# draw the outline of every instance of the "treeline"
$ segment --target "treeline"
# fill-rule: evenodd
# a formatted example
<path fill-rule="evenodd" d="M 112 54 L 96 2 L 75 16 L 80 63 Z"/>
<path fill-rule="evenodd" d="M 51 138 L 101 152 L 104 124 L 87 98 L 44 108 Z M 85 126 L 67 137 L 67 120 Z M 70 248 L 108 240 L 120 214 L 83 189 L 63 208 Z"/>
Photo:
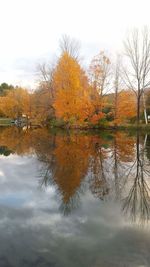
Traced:
<path fill-rule="evenodd" d="M 124 45 L 125 49 L 125 57 L 117 56 L 116 62 L 112 61 L 106 52 L 102 51 L 92 59 L 90 64 L 86 69 L 82 67 L 79 51 L 79 46 L 78 42 L 66 36 L 62 38 L 60 43 L 61 53 L 57 60 L 50 65 L 43 64 L 39 66 L 39 84 L 37 89 L 32 92 L 22 88 L 4 84 L 0 85 L 0 115 L 5 117 L 18 118 L 24 114 L 32 120 L 35 120 L 41 123 L 46 123 L 54 125 L 78 126 L 83 125 L 95 125 L 99 126 L 104 124 L 117 125 L 134 122 L 139 123 L 141 119 L 147 123 L 147 111 L 149 108 L 150 65 L 150 43 L 149 32 L 146 27 L 141 33 L 137 29 L 130 33 Z"/>

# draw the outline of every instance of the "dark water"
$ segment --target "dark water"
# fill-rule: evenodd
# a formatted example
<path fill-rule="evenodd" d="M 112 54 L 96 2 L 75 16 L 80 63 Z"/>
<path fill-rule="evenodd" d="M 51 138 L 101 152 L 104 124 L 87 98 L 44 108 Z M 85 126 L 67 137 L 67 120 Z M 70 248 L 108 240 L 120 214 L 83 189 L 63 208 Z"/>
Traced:
<path fill-rule="evenodd" d="M 130 267 L 150 267 L 150 138 L 150 134 L 145 134 L 118 132 L 77 133 L 49 132 L 45 129 L 23 130 L 11 127 L 0 129 L 0 267 Z"/>

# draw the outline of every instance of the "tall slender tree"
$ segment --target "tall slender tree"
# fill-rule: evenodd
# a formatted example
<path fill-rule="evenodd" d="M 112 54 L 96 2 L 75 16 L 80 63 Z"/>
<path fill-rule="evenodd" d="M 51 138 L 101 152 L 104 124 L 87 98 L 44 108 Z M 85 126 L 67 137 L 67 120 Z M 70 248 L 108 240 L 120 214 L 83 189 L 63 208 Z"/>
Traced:
<path fill-rule="evenodd" d="M 140 110 L 141 98 L 143 98 L 144 112 L 146 125 L 147 123 L 147 118 L 145 100 L 144 93 L 145 89 L 149 87 L 150 85 L 150 35 L 149 31 L 147 27 L 145 27 L 142 32 L 137 29 L 134 29 L 129 35 L 127 39 L 124 43 L 125 50 L 125 54 L 127 59 L 127 66 L 126 70 L 124 67 L 124 80 L 128 88 L 133 90 L 136 96 L 137 104 L 137 124 L 139 124 L 140 118 Z"/>

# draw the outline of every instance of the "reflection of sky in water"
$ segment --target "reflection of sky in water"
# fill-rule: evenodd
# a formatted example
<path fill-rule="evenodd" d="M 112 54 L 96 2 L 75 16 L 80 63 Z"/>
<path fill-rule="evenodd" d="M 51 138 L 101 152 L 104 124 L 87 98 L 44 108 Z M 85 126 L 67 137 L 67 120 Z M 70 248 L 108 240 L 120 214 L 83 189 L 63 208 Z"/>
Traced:
<path fill-rule="evenodd" d="M 26 156 L 20 157 L 16 155 L 10 155 L 8 158 L 0 156 L 0 266 L 15 267 L 31 266 L 46 267 L 122 267 L 146 267 L 150 266 L 150 233 L 148 227 L 141 227 L 128 223 L 121 214 L 119 203 L 111 201 L 102 201 L 95 199 L 88 190 L 81 196 L 80 207 L 65 218 L 59 210 L 60 200 L 53 186 L 46 189 L 40 187 L 40 179 L 39 174 L 40 164 L 35 156 Z"/>

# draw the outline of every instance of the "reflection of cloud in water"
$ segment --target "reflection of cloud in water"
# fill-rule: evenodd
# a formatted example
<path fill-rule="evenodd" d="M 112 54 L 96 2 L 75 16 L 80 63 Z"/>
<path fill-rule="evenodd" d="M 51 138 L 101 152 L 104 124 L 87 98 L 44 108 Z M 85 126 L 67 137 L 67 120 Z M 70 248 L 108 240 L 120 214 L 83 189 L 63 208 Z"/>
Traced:
<path fill-rule="evenodd" d="M 150 257 L 149 253 L 150 247 L 150 241 L 146 231 L 139 228 L 125 225 L 124 221 L 120 213 L 119 205 L 113 202 L 101 202 L 93 197 L 89 191 L 86 191 L 79 210 L 75 210 L 72 215 L 65 217 L 60 213 L 58 208 L 59 204 L 56 195 L 55 188 L 49 186 L 47 190 L 40 191 L 37 186 L 38 182 L 36 176 L 38 162 L 36 158 L 20 157 L 17 156 L 4 159 L 0 163 L 0 168 L 6 179 L 1 183 L 0 192 L 0 199 L 5 200 L 11 196 L 18 200 L 19 204 L 15 203 L 13 205 L 7 201 L 0 202 L 0 266 L 16 267 L 23 266 L 35 266 L 82 267 L 95 267 L 99 266 L 108 267 L 120 267 L 125 266 L 130 267 L 144 266 L 148 267 L 150 263 Z M 20 203 L 20 193 L 23 197 Z"/>
<path fill-rule="evenodd" d="M 109 143 L 98 136 L 80 136 L 74 135 L 73 137 L 67 136 L 48 135 L 43 129 L 36 131 L 30 131 L 26 133 L 15 132 L 14 143 L 10 129 L 6 136 L 10 135 L 8 142 L 12 150 L 16 149 L 18 155 L 14 154 L 7 157 L 1 156 L 0 163 L 0 266 L 15 267 L 35 267 L 110 267 L 133 267 L 150 266 L 150 252 L 149 224 L 145 227 L 139 227 L 128 220 L 125 220 L 121 212 L 121 198 L 124 184 L 126 180 L 124 175 L 128 167 L 132 166 L 131 159 L 134 155 L 135 140 L 131 137 L 124 150 L 124 144 L 128 142 L 126 138 L 123 145 L 121 142 L 122 135 L 118 135 L 116 139 L 116 151 L 113 146 L 114 138 Z M 65 204 L 71 201 L 77 201 L 79 197 L 80 202 L 77 209 L 72 209 L 66 218 L 59 209 L 63 200 Z M 41 188 L 41 182 L 40 171 L 43 166 L 48 169 L 51 176 L 44 180 L 45 184 Z M 113 190 L 120 194 L 118 199 L 113 198 L 114 194 Z M 108 152 L 104 147 L 105 141 L 109 146 Z M 109 187 L 109 191 L 105 190 L 105 185 Z M 32 147 L 32 153 L 27 156 L 30 150 Z M 131 152 L 128 159 L 127 151 Z M 5 146 L 4 134 L 2 140 Z M 65 165 L 71 163 L 68 169 Z M 106 198 L 107 192 L 111 197 Z M 34 149 L 37 154 L 32 154 Z M 102 190 L 98 187 L 103 185 Z M 122 169 L 122 165 L 127 167 Z M 116 185 L 119 180 L 119 186 Z M 18 138 L 20 134 L 22 138 Z"/>
<path fill-rule="evenodd" d="M 3 218 L 0 222 L 0 237 L 1 241 L 0 248 L 0 259 L 7 260 L 11 266 L 22 266 L 26 262 L 26 266 L 52 266 L 70 267 L 79 266 L 83 267 L 102 266 L 130 266 L 135 267 L 145 264 L 146 267 L 150 261 L 149 251 L 150 247 L 150 242 L 148 237 L 145 232 L 138 228 L 134 229 L 131 227 L 127 228 L 121 226 L 121 219 L 116 216 L 117 212 L 116 208 L 112 205 L 103 207 L 94 201 L 89 207 L 88 199 L 88 195 L 85 204 L 85 212 L 77 213 L 69 217 L 63 217 L 59 214 L 57 209 L 48 210 L 43 207 L 39 208 L 38 211 L 33 208 L 21 209 L 0 208 L 0 212 Z M 143 259 L 143 249 L 145 257 Z"/>

